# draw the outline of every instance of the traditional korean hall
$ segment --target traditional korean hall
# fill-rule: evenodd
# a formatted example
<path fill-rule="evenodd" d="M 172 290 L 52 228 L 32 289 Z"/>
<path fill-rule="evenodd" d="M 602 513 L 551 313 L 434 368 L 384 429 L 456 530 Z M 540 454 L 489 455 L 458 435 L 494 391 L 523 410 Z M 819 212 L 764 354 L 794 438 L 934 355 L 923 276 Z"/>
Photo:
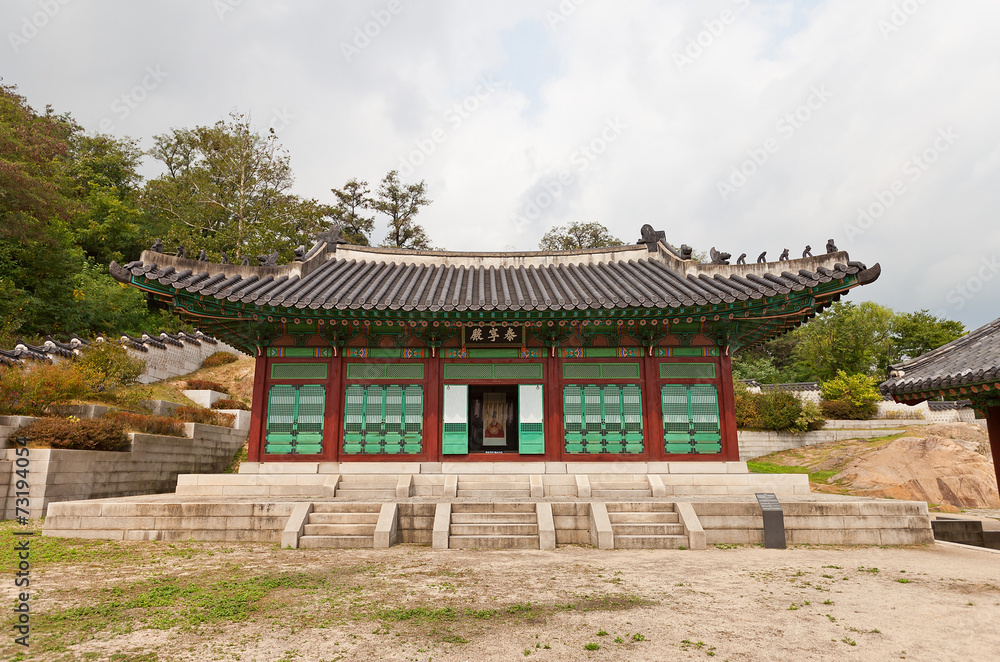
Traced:
<path fill-rule="evenodd" d="M 277 265 L 276 252 L 256 266 L 212 263 L 150 250 L 129 265 L 110 265 L 113 276 L 162 300 L 183 318 L 257 358 L 247 456 L 236 474 L 181 474 L 174 493 L 50 504 L 44 535 L 122 539 L 264 541 L 294 548 L 388 547 L 397 544 L 429 545 L 435 549 L 552 549 L 569 543 L 600 548 L 703 549 L 709 544 L 918 544 L 933 541 L 926 503 L 811 493 L 807 474 L 753 474 L 739 456 L 731 365 L 733 353 L 787 332 L 831 304 L 852 288 L 878 279 L 881 267 L 854 262 L 830 241 L 823 254 L 790 258 L 787 247 L 773 263 L 762 252 L 754 264 L 711 248 L 711 263 L 698 263 L 687 245 L 676 248 L 648 224 L 634 245 L 561 252 L 473 253 L 398 250 L 345 245 L 336 231 L 322 234 L 311 248 L 299 247 L 291 264 Z"/>
<path fill-rule="evenodd" d="M 692 261 L 689 247 L 675 248 L 648 225 L 637 244 L 581 251 L 496 253 L 424 252 L 344 245 L 335 231 L 321 236 L 310 250 L 299 249 L 296 261 L 282 266 L 262 257 L 260 266 L 210 263 L 146 250 L 137 262 L 111 267 L 113 276 L 166 302 L 180 317 L 257 358 L 249 457 L 252 462 L 507 461 L 738 461 L 731 363 L 732 353 L 789 331 L 840 298 L 847 290 L 876 280 L 881 268 L 854 262 L 830 243 L 827 254 L 789 259 L 787 248 L 780 261 L 728 264 L 728 255 L 714 251 L 710 265 Z"/>

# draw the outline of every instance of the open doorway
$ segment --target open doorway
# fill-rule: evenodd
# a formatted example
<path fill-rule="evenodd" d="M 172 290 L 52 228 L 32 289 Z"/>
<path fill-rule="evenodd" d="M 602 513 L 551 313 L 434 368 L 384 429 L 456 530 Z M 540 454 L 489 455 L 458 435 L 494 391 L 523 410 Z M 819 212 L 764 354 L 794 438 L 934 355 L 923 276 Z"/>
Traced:
<path fill-rule="evenodd" d="M 519 452 L 518 397 L 518 385 L 470 385 L 468 390 L 469 452 L 494 453 Z"/>

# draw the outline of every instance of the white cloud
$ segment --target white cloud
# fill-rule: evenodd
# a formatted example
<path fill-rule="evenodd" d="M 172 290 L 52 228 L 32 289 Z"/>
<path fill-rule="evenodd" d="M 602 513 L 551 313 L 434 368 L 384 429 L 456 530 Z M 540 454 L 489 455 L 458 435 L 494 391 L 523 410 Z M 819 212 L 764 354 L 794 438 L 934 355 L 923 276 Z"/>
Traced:
<path fill-rule="evenodd" d="M 234 108 L 251 113 L 262 129 L 279 113 L 293 116 L 279 134 L 291 154 L 299 194 L 330 200 L 329 188 L 357 175 L 373 183 L 430 138 L 434 147 L 410 176 L 427 181 L 433 204 L 420 215 L 434 243 L 451 249 L 492 250 L 511 244 L 530 250 L 547 227 L 576 220 L 600 221 L 624 240 L 634 240 L 645 221 L 665 230 L 673 242 L 774 258 L 786 247 L 796 256 L 807 243 L 820 252 L 830 236 L 860 260 L 885 267 L 881 281 L 855 294 L 904 310 L 931 308 L 976 326 L 998 316 L 1000 277 L 987 282 L 958 308 L 950 294 L 969 280 L 998 243 L 1000 144 L 1000 64 L 992 31 L 1000 18 L 1000 5 L 984 0 L 956 5 L 901 0 L 816 2 L 571 2 L 400 2 L 399 9 L 351 59 L 343 50 L 373 20 L 385 19 L 389 0 L 358 3 L 237 3 L 220 19 L 211 2 L 188 2 L 67 4 L 15 52 L 5 35 L 4 74 L 38 108 L 50 103 L 92 129 L 110 115 L 117 131 L 143 140 L 175 127 L 215 122 Z M 849 241 L 844 228 L 897 179 L 907 187 L 869 229 Z M 159 66 L 170 74 L 122 119 L 111 111 L 113 101 L 140 84 L 147 66 Z M 959 137 L 916 179 L 903 169 L 949 126 Z M 767 144 L 777 149 L 724 201 L 717 185 Z M 572 178 L 531 224 L 515 224 L 515 216 L 567 171 Z M 0 19 L 14 34 L 41 6 L 38 0 L 3 3 Z M 474 95 L 480 79 L 507 75 L 456 125 L 446 112 Z M 579 155 L 615 118 L 624 127 L 593 161 Z M 830 96 L 793 123 L 777 124 L 804 106 L 818 87 Z M 538 56 L 537 70 L 504 49 L 519 45 Z M 678 53 L 692 60 L 679 68 Z"/>

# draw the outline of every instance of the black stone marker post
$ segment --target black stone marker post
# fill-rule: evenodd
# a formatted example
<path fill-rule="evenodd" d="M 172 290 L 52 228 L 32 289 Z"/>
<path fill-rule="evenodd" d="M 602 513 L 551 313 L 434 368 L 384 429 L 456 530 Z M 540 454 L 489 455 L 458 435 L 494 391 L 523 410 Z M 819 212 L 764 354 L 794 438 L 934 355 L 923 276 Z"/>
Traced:
<path fill-rule="evenodd" d="M 771 493 L 757 493 L 755 495 L 762 510 L 765 548 L 772 549 L 786 549 L 786 544 L 782 508 L 775 494 Z"/>

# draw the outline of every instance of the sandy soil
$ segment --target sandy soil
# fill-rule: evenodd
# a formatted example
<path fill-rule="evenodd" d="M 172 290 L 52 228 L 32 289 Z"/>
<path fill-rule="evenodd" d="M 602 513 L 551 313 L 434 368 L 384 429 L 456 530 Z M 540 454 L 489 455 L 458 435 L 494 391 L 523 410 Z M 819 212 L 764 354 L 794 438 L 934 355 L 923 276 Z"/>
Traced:
<path fill-rule="evenodd" d="M 566 546 L 554 552 L 437 551 L 405 544 L 388 550 L 281 550 L 272 545 L 114 543 L 125 548 L 126 561 L 56 564 L 36 573 L 31 586 L 40 593 L 33 606 L 38 646 L 61 627 L 66 647 L 44 653 L 36 644 L 23 659 L 30 660 L 312 660 L 689 660 L 989 660 L 1000 650 L 1000 554 L 939 544 L 907 548 L 796 548 L 770 551 L 757 547 L 711 548 L 704 551 L 608 551 Z M 198 627 L 155 629 L 133 612 L 100 626 L 44 617 L 73 606 L 98 605 L 110 594 L 135 591 L 136 582 L 167 578 L 199 584 L 277 575 L 291 573 L 318 581 L 310 588 L 273 590 L 244 621 L 217 620 Z M 0 652 L 12 656 L 17 651 L 5 637 Z M 13 598 L 10 577 L 3 585 L 4 598 Z M 177 602 L 179 615 L 193 607 Z"/>

